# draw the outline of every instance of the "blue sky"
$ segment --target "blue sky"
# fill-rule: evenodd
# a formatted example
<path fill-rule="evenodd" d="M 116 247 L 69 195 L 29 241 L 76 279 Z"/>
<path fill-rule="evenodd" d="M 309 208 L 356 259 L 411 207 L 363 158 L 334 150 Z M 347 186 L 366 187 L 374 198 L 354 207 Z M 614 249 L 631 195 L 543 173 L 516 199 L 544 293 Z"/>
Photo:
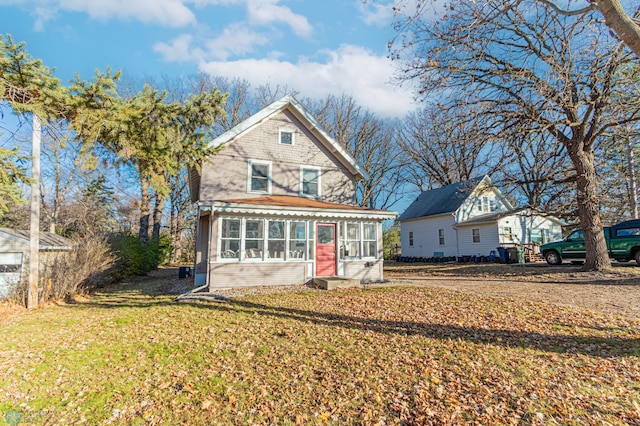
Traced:
<path fill-rule="evenodd" d="M 394 3 L 401 0 L 233 0 L 0 0 L 0 21 L 3 34 L 10 33 L 16 41 L 26 41 L 28 52 L 56 70 L 56 75 L 66 82 L 77 72 L 84 79 L 91 79 L 96 69 L 104 70 L 109 66 L 132 78 L 165 75 L 171 76 L 188 75 L 201 71 L 215 75 L 246 79 L 255 87 L 266 83 L 284 85 L 299 92 L 300 97 L 323 98 L 328 94 L 338 95 L 345 93 L 354 97 L 358 103 L 384 118 L 401 117 L 416 108 L 410 88 L 391 84 L 393 65 L 387 57 L 387 42 L 394 34 L 392 27 Z"/>

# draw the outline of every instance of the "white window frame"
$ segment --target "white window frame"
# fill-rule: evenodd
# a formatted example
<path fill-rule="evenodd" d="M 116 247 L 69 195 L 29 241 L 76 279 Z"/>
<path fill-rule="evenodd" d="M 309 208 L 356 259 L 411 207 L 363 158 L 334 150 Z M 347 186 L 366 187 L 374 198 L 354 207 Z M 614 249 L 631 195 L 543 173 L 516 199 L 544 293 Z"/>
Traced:
<path fill-rule="evenodd" d="M 438 232 L 439 246 L 444 246 L 445 244 L 445 230 L 441 228 L 442 229 L 438 229 Z"/>
<path fill-rule="evenodd" d="M 408 236 L 409 242 L 409 246 L 412 247 L 414 246 L 414 235 L 413 231 L 409 231 Z"/>
<path fill-rule="evenodd" d="M 252 159 L 248 160 L 247 193 L 266 194 L 271 194 L 272 186 L 272 162 L 263 160 L 255 160 Z M 262 191 L 252 190 L 252 171 L 253 165 L 268 165 L 267 187 L 267 191 Z"/>
<path fill-rule="evenodd" d="M 365 259 L 378 259 L 378 228 L 376 222 L 362 222 L 361 225 L 361 257 Z M 365 248 L 365 244 L 370 242 L 375 242 L 374 252 L 373 256 L 364 256 Z M 365 235 L 364 230 L 365 225 L 373 226 L 373 235 L 374 233 L 373 239 L 365 239 Z"/>
<path fill-rule="evenodd" d="M 295 145 L 295 133 L 296 133 L 294 129 L 284 128 L 280 128 L 278 134 L 278 143 L 282 145 L 288 146 L 292 146 Z M 285 133 L 291 134 L 291 144 L 288 144 L 282 143 L 282 134 Z"/>
<path fill-rule="evenodd" d="M 312 198 L 321 198 L 321 178 L 322 172 L 321 167 L 315 166 L 311 166 L 301 165 L 299 169 L 300 178 L 299 185 L 299 196 L 303 197 Z M 317 171 L 318 175 L 317 180 L 317 194 L 313 195 L 304 193 L 304 170 L 310 170 Z"/>
<path fill-rule="evenodd" d="M 309 250 L 314 243 L 313 236 L 309 235 L 309 230 L 315 225 L 315 221 L 297 218 L 283 219 L 272 217 L 252 217 L 224 216 L 218 220 L 217 253 L 218 262 L 226 263 L 243 262 L 261 263 L 266 262 L 307 262 L 313 260 Z M 240 220 L 240 253 L 239 257 L 229 258 L 223 258 L 221 253 L 222 243 L 222 221 L 226 219 L 229 220 Z M 268 228 L 270 221 L 284 222 L 285 230 L 285 258 L 270 258 L 268 254 L 268 243 L 269 241 Z M 261 239 L 253 239 L 257 241 L 262 241 L 262 252 L 260 257 L 247 257 L 246 249 L 246 225 L 247 221 L 260 221 L 262 224 L 262 230 L 263 234 Z M 306 244 L 305 253 L 299 258 L 292 258 L 288 251 L 291 239 L 289 230 L 292 222 L 303 222 L 305 225 L 305 232 Z"/>
<path fill-rule="evenodd" d="M 480 243 L 481 241 L 481 239 L 480 228 L 472 228 L 472 242 L 475 243 Z M 476 239 L 476 232 L 474 231 L 477 231 L 477 242 Z"/>

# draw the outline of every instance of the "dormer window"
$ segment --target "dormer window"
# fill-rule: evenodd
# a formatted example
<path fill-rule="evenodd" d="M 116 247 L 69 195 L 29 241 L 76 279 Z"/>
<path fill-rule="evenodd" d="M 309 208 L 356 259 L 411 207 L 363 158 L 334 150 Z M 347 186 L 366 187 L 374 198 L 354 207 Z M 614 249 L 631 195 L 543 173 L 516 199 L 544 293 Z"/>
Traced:
<path fill-rule="evenodd" d="M 293 145 L 294 143 L 294 130 L 280 129 L 279 132 L 279 143 L 285 145 Z"/>

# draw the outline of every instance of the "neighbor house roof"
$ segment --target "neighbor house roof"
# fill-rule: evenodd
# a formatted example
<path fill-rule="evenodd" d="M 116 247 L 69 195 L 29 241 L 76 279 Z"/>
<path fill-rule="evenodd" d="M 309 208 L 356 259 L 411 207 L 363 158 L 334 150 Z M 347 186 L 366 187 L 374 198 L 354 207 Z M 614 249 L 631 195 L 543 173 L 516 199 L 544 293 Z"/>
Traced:
<path fill-rule="evenodd" d="M 53 233 L 47 232 L 40 232 L 39 237 L 39 250 L 72 250 L 76 244 L 71 240 Z M 5 237 L 25 244 L 29 244 L 30 238 L 30 231 L 7 228 L 0 228 L 0 235 Z"/>
<path fill-rule="evenodd" d="M 209 210 L 226 213 L 241 214 L 263 214 L 268 215 L 336 218 L 340 217 L 378 220 L 395 219 L 398 214 L 388 211 L 371 209 L 364 207 L 319 201 L 315 199 L 293 196 L 265 196 L 262 197 L 222 200 L 218 200 L 211 202 L 200 202 L 199 207 L 204 211 Z"/>
<path fill-rule="evenodd" d="M 318 138 L 340 162 L 344 166 L 357 178 L 367 178 L 367 174 L 350 154 L 336 141 L 327 133 L 323 130 L 321 125 L 315 119 L 292 95 L 288 94 L 263 109 L 216 138 L 209 143 L 209 147 L 216 147 L 234 142 L 257 126 L 264 122 L 277 113 L 286 109 L 292 112 L 303 124 L 306 128 Z"/>
<path fill-rule="evenodd" d="M 419 195 L 413 203 L 399 217 L 400 221 L 423 217 L 455 212 L 464 202 L 485 177 L 479 177 L 462 182 L 448 185 L 440 188 L 425 191 Z"/>

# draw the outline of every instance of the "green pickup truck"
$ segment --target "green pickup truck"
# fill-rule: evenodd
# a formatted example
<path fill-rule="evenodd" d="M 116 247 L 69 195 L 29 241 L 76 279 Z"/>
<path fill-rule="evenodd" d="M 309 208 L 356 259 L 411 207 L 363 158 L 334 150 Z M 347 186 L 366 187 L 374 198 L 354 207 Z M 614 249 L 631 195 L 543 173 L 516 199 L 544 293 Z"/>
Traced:
<path fill-rule="evenodd" d="M 631 260 L 635 260 L 640 266 L 640 219 L 626 221 L 609 227 L 603 228 L 609 254 L 611 258 L 621 262 L 625 262 Z M 586 253 L 584 241 L 583 231 L 579 229 L 573 231 L 564 240 L 541 245 L 540 250 L 548 264 L 555 265 L 561 264 L 564 260 L 568 260 L 574 263 L 578 263 L 584 260 Z"/>

